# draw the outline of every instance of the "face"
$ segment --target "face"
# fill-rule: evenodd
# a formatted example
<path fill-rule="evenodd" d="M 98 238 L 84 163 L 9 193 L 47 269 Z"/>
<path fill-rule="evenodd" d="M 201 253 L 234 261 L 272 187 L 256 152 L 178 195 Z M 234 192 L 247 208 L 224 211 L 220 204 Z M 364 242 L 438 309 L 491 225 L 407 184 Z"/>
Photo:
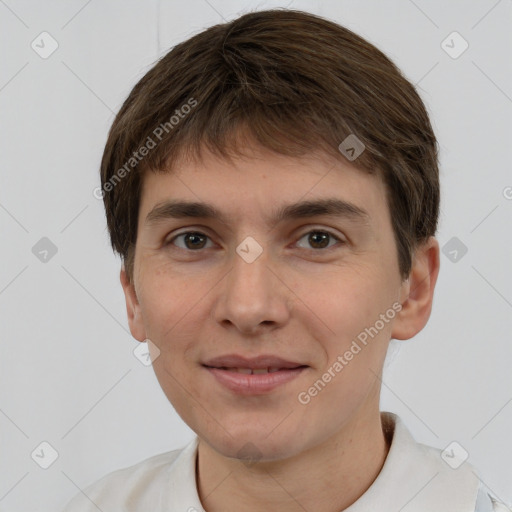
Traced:
<path fill-rule="evenodd" d="M 274 459 L 294 455 L 318 445 L 370 411 L 378 411 L 380 373 L 404 293 L 384 185 L 380 178 L 357 169 L 347 162 L 330 160 L 326 157 L 292 158 L 254 149 L 249 157 L 228 163 L 207 153 L 202 163 L 186 162 L 169 174 L 148 173 L 144 178 L 139 216 L 133 287 L 123 280 L 132 335 L 140 341 L 148 338 L 160 351 L 153 364 L 160 385 L 179 415 L 205 441 L 220 453 L 234 458 L 248 441 L 256 446 L 262 458 Z M 222 217 L 209 215 L 212 211 L 168 205 L 177 202 L 206 203 Z M 247 374 L 251 366 L 289 367 L 269 374 Z M 309 207 L 292 208 L 302 202 L 310 202 Z M 225 355 L 242 358 L 221 360 Z"/>

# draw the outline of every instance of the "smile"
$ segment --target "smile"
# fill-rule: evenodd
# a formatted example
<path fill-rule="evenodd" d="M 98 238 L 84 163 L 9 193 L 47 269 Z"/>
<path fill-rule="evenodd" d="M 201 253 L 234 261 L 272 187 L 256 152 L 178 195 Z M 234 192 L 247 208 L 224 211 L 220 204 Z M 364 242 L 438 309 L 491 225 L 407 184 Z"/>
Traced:
<path fill-rule="evenodd" d="M 271 367 L 263 368 L 215 367 L 203 366 L 214 377 L 216 382 L 226 389 L 237 394 L 246 395 L 259 395 L 269 393 L 296 379 L 308 366 L 301 366 L 293 368 L 283 368 Z"/>
<path fill-rule="evenodd" d="M 253 368 L 255 369 L 248 368 L 239 368 L 221 367 L 220 369 L 239 373 L 248 374 L 262 374 L 278 372 L 281 369 L 277 367 L 261 368 Z"/>

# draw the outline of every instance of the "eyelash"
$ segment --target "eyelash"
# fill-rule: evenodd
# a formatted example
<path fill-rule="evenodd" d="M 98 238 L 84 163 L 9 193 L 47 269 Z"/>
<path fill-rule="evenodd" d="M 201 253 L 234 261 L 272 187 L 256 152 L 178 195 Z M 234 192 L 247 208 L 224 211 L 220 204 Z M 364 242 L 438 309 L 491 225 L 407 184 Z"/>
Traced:
<path fill-rule="evenodd" d="M 343 245 L 347 243 L 328 230 L 322 229 L 314 229 L 304 233 L 300 236 L 298 240 L 299 240 L 312 233 L 320 233 L 328 235 L 340 244 L 337 245 Z M 209 239 L 211 238 L 207 235 L 199 231 L 186 231 L 176 235 L 171 239 L 165 242 L 164 245 L 166 247 L 174 244 L 172 243 L 178 238 L 186 235 L 193 234 L 203 236 Z M 336 244 L 329 247 L 317 249 L 312 248 L 310 249 L 301 248 L 307 250 L 318 253 L 319 252 L 326 252 L 330 250 L 336 248 Z M 206 248 L 201 248 L 196 250 L 179 247 L 175 247 L 191 253 L 195 252 L 199 252 Z"/>

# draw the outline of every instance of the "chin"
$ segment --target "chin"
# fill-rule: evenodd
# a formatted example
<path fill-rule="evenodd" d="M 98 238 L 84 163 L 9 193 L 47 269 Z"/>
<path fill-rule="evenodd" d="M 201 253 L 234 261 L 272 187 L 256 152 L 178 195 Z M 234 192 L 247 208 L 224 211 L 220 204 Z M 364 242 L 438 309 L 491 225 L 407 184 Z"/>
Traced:
<path fill-rule="evenodd" d="M 301 452 L 304 448 L 302 445 L 303 439 L 293 435 L 290 431 L 269 434 L 275 426 L 264 429 L 258 427 L 248 428 L 246 424 L 245 428 L 241 428 L 234 432 L 233 429 L 229 429 L 230 435 L 223 431 L 203 438 L 214 450 L 225 457 L 234 458 L 245 462 L 249 465 L 258 462 L 279 460 L 291 457 Z"/>

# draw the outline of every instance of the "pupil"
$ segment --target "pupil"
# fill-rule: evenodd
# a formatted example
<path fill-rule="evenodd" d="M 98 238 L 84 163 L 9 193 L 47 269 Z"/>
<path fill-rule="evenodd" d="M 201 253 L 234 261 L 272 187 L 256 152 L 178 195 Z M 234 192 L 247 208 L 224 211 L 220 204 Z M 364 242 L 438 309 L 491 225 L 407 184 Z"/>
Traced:
<path fill-rule="evenodd" d="M 316 232 L 310 235 L 310 242 L 313 247 L 317 248 L 318 243 L 322 249 L 328 245 L 328 240 L 329 234 L 320 232 Z M 318 238 L 315 242 L 315 239 L 318 235 L 322 240 L 319 241 Z"/>
<path fill-rule="evenodd" d="M 196 233 L 189 233 L 186 238 L 186 242 L 191 242 L 192 247 L 198 248 L 196 247 L 202 247 L 202 245 L 198 245 L 194 242 L 196 242 L 202 238 L 203 240 L 203 246 L 204 244 L 204 239 L 203 235 Z"/>

